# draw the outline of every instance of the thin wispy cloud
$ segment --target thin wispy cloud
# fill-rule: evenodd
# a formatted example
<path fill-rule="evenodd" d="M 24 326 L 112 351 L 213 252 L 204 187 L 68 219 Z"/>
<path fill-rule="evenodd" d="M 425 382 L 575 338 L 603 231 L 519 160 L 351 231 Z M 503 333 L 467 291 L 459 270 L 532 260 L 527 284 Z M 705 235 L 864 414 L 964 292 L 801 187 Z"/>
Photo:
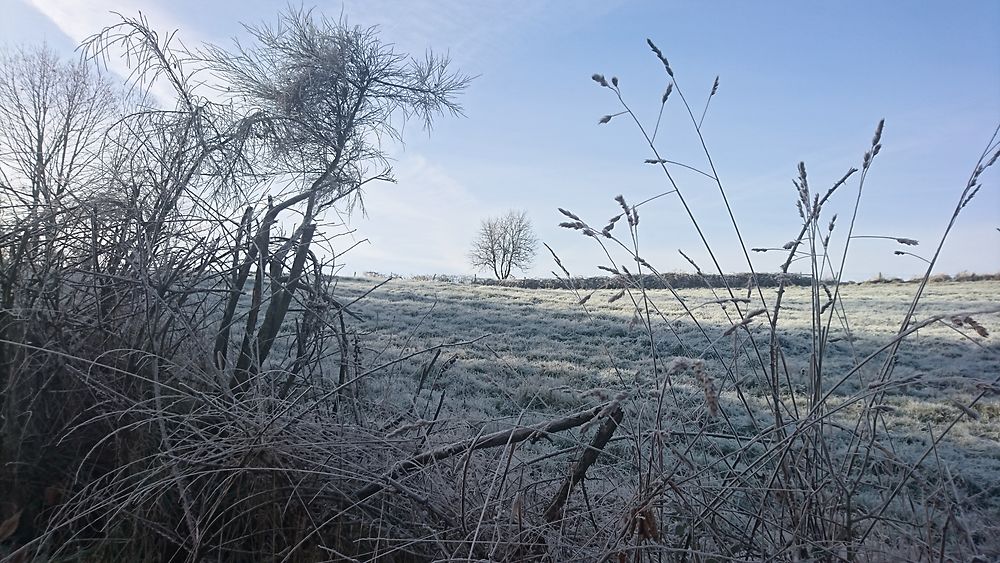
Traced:
<path fill-rule="evenodd" d="M 577 2 L 568 10 L 566 4 L 558 2 L 515 2 L 492 0 L 470 2 L 465 0 L 423 0 L 403 2 L 396 0 L 348 0 L 342 4 L 335 2 L 320 3 L 317 9 L 324 9 L 328 15 L 335 15 L 339 6 L 350 23 L 361 25 L 378 25 L 387 37 L 403 51 L 420 55 L 425 49 L 446 50 L 457 64 L 464 66 L 481 64 L 493 57 L 501 57 L 528 34 L 541 29 L 551 36 L 569 32 L 582 23 L 593 21 L 612 11 L 621 4 L 623 0 L 611 0 L 604 2 Z"/>
<path fill-rule="evenodd" d="M 359 228 L 356 238 L 368 238 L 370 243 L 357 246 L 347 258 L 354 268 L 364 270 L 376 270 L 388 263 L 398 264 L 397 268 L 413 271 L 452 273 L 465 272 L 468 268 L 468 239 L 456 237 L 456 233 L 473 233 L 478 227 L 481 216 L 495 212 L 475 196 L 468 187 L 449 175 L 447 171 L 420 155 L 410 154 L 403 157 L 395 166 L 396 185 L 376 184 L 367 189 L 364 198 L 368 217 L 353 220 Z M 387 249 L 392 249 L 393 258 L 388 260 Z"/>
<path fill-rule="evenodd" d="M 137 17 L 141 14 L 147 19 L 155 31 L 165 37 L 176 30 L 186 28 L 184 21 L 176 18 L 163 5 L 156 2 L 140 0 L 126 1 L 110 0 L 97 0 L 82 2 L 71 0 L 25 0 L 33 7 L 46 17 L 78 46 L 107 27 L 121 22 L 123 17 Z M 131 77 L 134 70 L 122 53 L 111 50 L 99 61 L 111 71 L 124 78 Z M 151 84 L 141 85 L 157 100 L 162 103 L 173 98 L 175 93 L 171 87 L 163 81 L 159 80 Z M 197 44 L 201 39 L 195 33 L 186 29 L 180 39 Z"/>

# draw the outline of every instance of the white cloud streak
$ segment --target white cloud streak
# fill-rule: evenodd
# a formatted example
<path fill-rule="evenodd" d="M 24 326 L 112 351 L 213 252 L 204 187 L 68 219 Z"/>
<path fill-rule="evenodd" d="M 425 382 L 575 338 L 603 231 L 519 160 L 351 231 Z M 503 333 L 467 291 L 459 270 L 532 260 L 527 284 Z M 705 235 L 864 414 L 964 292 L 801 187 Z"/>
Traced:
<path fill-rule="evenodd" d="M 479 226 L 480 219 L 491 211 L 464 185 L 449 175 L 447 171 L 418 154 L 404 156 L 394 168 L 399 183 L 373 185 L 365 194 L 367 217 L 355 217 L 351 224 L 358 229 L 356 239 L 368 238 L 371 244 L 363 244 L 352 250 L 346 258 L 349 270 L 383 270 L 388 262 L 401 270 L 394 273 L 460 273 L 469 271 L 467 255 L 471 241 Z"/>
<path fill-rule="evenodd" d="M 80 44 L 105 28 L 120 22 L 121 16 L 135 17 L 141 14 L 146 17 L 155 31 L 162 34 L 168 34 L 185 26 L 169 12 L 157 3 L 143 0 L 122 1 L 118 0 L 90 0 L 83 2 L 72 0 L 26 0 L 28 4 L 45 16 L 76 44 Z M 133 71 L 125 58 L 112 50 L 102 62 L 108 69 L 122 77 L 129 77 Z M 149 93 L 162 103 L 175 98 L 172 87 L 161 80 L 148 86 Z M 184 38 L 189 41 L 198 41 L 198 37 L 185 30 Z"/>

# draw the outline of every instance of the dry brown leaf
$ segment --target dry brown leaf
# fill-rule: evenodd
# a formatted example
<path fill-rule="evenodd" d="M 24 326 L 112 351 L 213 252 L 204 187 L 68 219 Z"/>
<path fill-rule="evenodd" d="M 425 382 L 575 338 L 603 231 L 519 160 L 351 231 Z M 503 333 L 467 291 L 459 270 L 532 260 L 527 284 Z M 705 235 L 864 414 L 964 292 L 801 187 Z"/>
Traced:
<path fill-rule="evenodd" d="M 48 486 L 44 491 L 44 506 L 48 507 L 57 506 L 61 501 L 64 493 L 63 489 L 58 485 L 54 484 Z"/>
<path fill-rule="evenodd" d="M 13 535 L 18 530 L 21 515 L 23 511 L 19 510 L 12 516 L 0 523 L 0 541 L 4 541 Z"/>
<path fill-rule="evenodd" d="M 642 510 L 638 516 L 638 534 L 640 541 L 645 540 L 650 540 L 659 541 L 660 537 L 655 515 L 651 507 L 648 506 Z"/>

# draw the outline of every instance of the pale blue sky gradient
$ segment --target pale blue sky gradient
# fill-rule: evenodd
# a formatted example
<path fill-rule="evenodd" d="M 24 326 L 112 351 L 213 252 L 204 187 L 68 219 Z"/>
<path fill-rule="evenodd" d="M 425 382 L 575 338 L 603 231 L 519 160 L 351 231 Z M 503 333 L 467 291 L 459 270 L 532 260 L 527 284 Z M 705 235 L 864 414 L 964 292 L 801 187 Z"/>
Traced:
<path fill-rule="evenodd" d="M 799 232 L 792 179 L 798 162 L 805 159 L 814 190 L 824 190 L 851 166 L 858 167 L 878 119 L 886 118 L 883 147 L 866 184 L 856 234 L 904 236 L 922 241 L 914 252 L 931 255 L 976 159 L 1000 119 L 1000 3 L 992 0 L 947 2 L 618 2 L 388 1 L 316 2 L 318 11 L 362 25 L 381 25 L 384 37 L 403 51 L 421 54 L 427 48 L 450 53 L 458 69 L 478 76 L 464 96 L 465 119 L 442 118 L 430 136 L 411 126 L 405 148 L 395 151 L 398 184 L 371 186 L 366 197 L 368 215 L 352 217 L 356 239 L 370 239 L 345 257 L 345 272 L 372 270 L 405 274 L 472 273 L 465 256 L 481 218 L 514 208 L 527 210 L 541 238 L 558 251 L 573 274 L 595 274 L 603 259 L 591 241 L 556 226 L 562 219 L 555 207 L 569 208 L 597 225 L 616 213 L 615 194 L 635 202 L 670 189 L 661 172 L 641 162 L 651 156 L 637 131 L 623 118 L 598 126 L 600 116 L 620 110 L 609 92 L 590 81 L 593 72 L 619 77 L 625 97 L 644 118 L 654 118 L 667 78 L 644 42 L 651 37 L 667 55 L 689 100 L 700 108 L 717 74 L 722 84 L 702 129 L 749 246 L 780 246 Z M 109 10 L 132 14 L 140 10 L 161 30 L 181 29 L 177 36 L 190 46 L 206 41 L 224 44 L 243 33 L 238 22 L 273 21 L 282 2 L 0 0 L 0 38 L 9 43 L 45 41 L 68 55 L 79 41 L 114 19 Z M 938 272 L 1000 272 L 1000 174 L 992 173 L 945 246 Z M 681 248 L 709 271 L 708 257 L 674 197 L 668 196 L 641 209 L 644 257 L 664 271 L 691 269 L 676 251 Z M 676 177 L 727 271 L 747 270 L 714 184 L 679 170 Z M 888 241 L 855 240 L 846 270 L 847 278 L 864 279 L 879 273 L 908 277 L 923 271 L 922 261 L 892 254 L 898 246 Z M 672 99 L 663 118 L 661 151 L 668 158 L 706 166 L 679 99 Z M 856 183 L 838 197 L 842 235 Z M 753 255 L 758 271 L 775 270 L 779 255 Z M 554 265 L 544 252 L 529 274 L 545 277 Z"/>

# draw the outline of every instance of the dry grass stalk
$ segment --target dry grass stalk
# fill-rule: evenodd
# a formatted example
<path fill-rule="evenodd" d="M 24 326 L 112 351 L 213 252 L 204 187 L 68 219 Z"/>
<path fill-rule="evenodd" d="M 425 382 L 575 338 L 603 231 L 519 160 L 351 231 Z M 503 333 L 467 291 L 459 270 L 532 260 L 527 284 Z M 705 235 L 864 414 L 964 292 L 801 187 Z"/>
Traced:
<path fill-rule="evenodd" d="M 723 334 L 723 336 L 728 336 L 740 328 L 744 328 L 756 317 L 767 312 L 767 309 L 763 308 L 759 308 L 747 313 L 741 321 L 727 329 Z"/>
<path fill-rule="evenodd" d="M 707 557 L 728 557 L 738 560 L 773 559 L 878 558 L 880 538 L 895 531 L 894 519 L 911 522 L 906 502 L 896 496 L 910 484 L 924 482 L 920 466 L 934 448 L 911 460 L 870 455 L 870 450 L 900 449 L 896 434 L 882 424 L 882 417 L 904 415 L 884 398 L 923 378 L 920 373 L 891 380 L 897 349 L 903 339 L 945 317 L 936 316 L 915 325 L 910 321 L 926 280 L 926 275 L 896 336 L 872 355 L 857 359 L 846 369 L 838 365 L 828 344 L 846 341 L 857 354 L 840 286 L 852 238 L 854 229 L 866 176 L 881 151 L 885 120 L 879 122 L 859 168 L 852 168 L 827 190 L 815 192 L 804 162 L 798 165 L 796 204 L 802 223 L 800 233 L 783 246 L 788 255 L 780 271 L 788 275 L 793 262 L 804 263 L 811 274 L 811 329 L 784 329 L 778 318 L 784 286 L 779 288 L 767 336 L 748 330 L 746 339 L 733 339 L 733 350 L 727 354 L 677 293 L 673 295 L 705 339 L 699 346 L 678 340 L 678 347 L 703 351 L 696 360 L 678 355 L 666 363 L 661 355 L 664 333 L 674 332 L 679 319 L 660 315 L 664 323 L 655 326 L 659 306 L 642 283 L 629 286 L 634 299 L 633 322 L 648 334 L 648 362 L 667 379 L 653 398 L 659 404 L 648 419 L 637 414 L 634 424 L 652 429 L 636 439 L 633 465 L 639 468 L 633 477 L 641 484 L 655 483 L 675 496 L 669 516 L 699 531 L 684 538 L 683 548 L 691 553 L 703 548 Z M 718 176 L 701 130 L 703 119 L 693 112 L 664 54 L 651 40 L 648 44 L 671 78 L 655 124 L 645 125 L 621 95 L 616 82 L 610 87 L 598 74 L 594 79 L 611 90 L 622 111 L 632 118 L 652 153 L 644 162 L 660 166 L 682 209 L 687 213 L 719 273 L 725 292 L 709 302 L 735 305 L 739 316 L 729 318 L 725 336 L 747 327 L 752 319 L 770 310 L 769 297 L 749 278 L 746 302 L 736 298 L 703 231 L 682 193 L 685 189 L 672 174 L 671 167 L 679 165 L 695 171 L 699 167 L 662 158 L 655 142 L 664 104 L 671 91 L 677 92 L 699 139 L 710 171 L 704 175 L 715 181 L 752 273 L 754 268 L 724 188 Z M 669 377 L 690 368 L 701 386 L 710 415 L 723 415 L 718 424 L 727 431 L 710 436 L 700 427 L 674 430 L 687 450 L 665 446 L 663 424 L 668 416 L 681 425 L 689 423 Z M 621 194 L 615 198 L 631 227 L 628 238 L 605 228 L 601 234 L 617 246 L 600 244 L 600 249 L 630 281 L 635 279 L 622 264 L 635 262 L 644 270 L 654 268 L 640 256 L 633 210 Z M 830 243 L 838 216 L 829 216 L 825 204 L 853 178 L 857 180 L 857 196 L 839 257 Z M 639 534 L 635 511 L 609 552 L 623 560 L 661 557 L 668 550 L 625 548 L 620 543 Z M 962 545 L 949 529 L 950 516 L 932 539 L 909 537 L 903 542 L 916 551 L 922 544 L 934 546 L 935 554 L 961 553 Z M 804 394 L 793 378 L 799 377 L 787 361 L 798 330 L 806 335 L 810 353 Z M 955 214 L 979 191 L 979 175 L 998 158 L 1000 142 L 994 134 L 961 198 Z M 719 395 L 707 364 L 724 372 L 741 420 L 719 408 Z M 875 358 L 887 358 L 876 379 L 854 381 Z M 687 451 L 728 452 L 712 460 L 726 466 L 702 465 Z M 684 512 L 685 500 L 713 498 L 710 508 Z M 962 316 L 953 324 L 969 327 L 985 338 L 986 329 Z M 872 475 L 887 471 L 894 486 L 888 492 Z M 838 323 L 848 328 L 848 339 L 829 335 Z M 690 472 L 682 486 L 671 480 L 681 467 Z M 907 247 L 918 244 L 913 238 L 884 237 Z M 754 407 L 760 400 L 771 406 L 770 418 Z M 973 417 L 968 404 L 956 404 L 964 417 Z M 856 511 L 868 509 L 870 517 L 859 524 Z M 765 454 L 753 453 L 756 443 L 764 444 Z M 834 491 L 825 487 L 835 481 L 844 487 Z M 709 103 L 719 87 L 715 81 L 708 97 Z M 992 383 L 983 383 L 981 393 L 990 392 Z M 660 408 L 672 396 L 674 408 Z M 682 253 L 699 274 L 701 269 Z M 724 446 L 714 440 L 734 440 Z"/>

